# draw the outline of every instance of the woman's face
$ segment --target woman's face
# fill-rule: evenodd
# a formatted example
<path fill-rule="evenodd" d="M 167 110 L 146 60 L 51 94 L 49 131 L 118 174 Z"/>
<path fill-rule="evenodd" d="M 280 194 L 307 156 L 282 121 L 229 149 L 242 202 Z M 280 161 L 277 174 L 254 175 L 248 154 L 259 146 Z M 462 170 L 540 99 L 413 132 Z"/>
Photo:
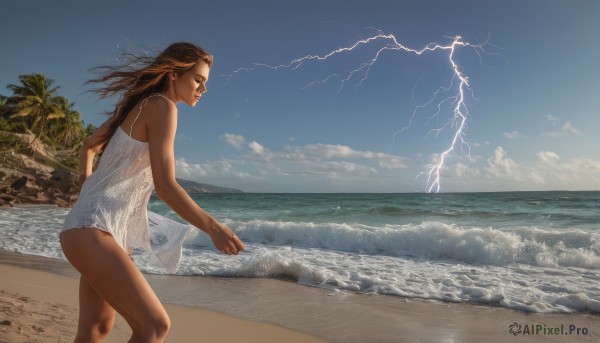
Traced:
<path fill-rule="evenodd" d="M 180 75 L 176 75 L 174 82 L 174 90 L 177 101 L 182 101 L 192 107 L 194 107 L 201 97 L 207 90 L 206 85 L 209 75 L 209 66 L 205 61 L 199 60 L 192 68 Z"/>

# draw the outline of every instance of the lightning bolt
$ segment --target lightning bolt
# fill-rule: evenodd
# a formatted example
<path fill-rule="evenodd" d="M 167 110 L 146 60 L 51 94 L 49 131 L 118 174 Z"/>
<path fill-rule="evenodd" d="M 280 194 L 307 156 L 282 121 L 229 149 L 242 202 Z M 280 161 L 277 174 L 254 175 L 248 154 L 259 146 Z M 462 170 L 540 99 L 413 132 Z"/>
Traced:
<path fill-rule="evenodd" d="M 472 44 L 462 40 L 461 36 L 450 37 L 451 42 L 445 46 L 438 43 L 429 43 L 420 49 L 414 49 L 401 44 L 393 34 L 386 34 L 378 29 L 376 35 L 360 40 L 349 46 L 336 49 L 324 55 L 308 55 L 293 60 L 286 64 L 274 65 L 255 63 L 250 67 L 239 68 L 230 74 L 221 75 L 227 77 L 226 84 L 237 74 L 245 72 L 251 72 L 260 68 L 272 69 L 277 71 L 283 69 L 296 70 L 309 61 L 323 61 L 331 58 L 336 55 L 350 52 L 360 47 L 379 41 L 385 42 L 384 46 L 378 49 L 372 58 L 362 63 L 345 75 L 333 74 L 326 77 L 321 80 L 309 83 L 305 88 L 318 84 L 324 84 L 335 78 L 339 80 L 340 86 L 337 93 L 356 75 L 362 76 L 355 87 L 359 86 L 368 78 L 370 70 L 384 52 L 391 51 L 399 51 L 418 55 L 438 51 L 447 52 L 452 71 L 452 77 L 448 86 L 439 88 L 427 102 L 416 106 L 411 115 L 407 126 L 395 132 L 393 136 L 393 141 L 396 135 L 409 128 L 418 111 L 431 105 L 437 100 L 437 111 L 430 119 L 438 115 L 442 109 L 442 105 L 448 103 L 452 105 L 452 114 L 449 120 L 443 127 L 429 131 L 437 135 L 448 126 L 453 129 L 452 137 L 445 150 L 438 155 L 437 162 L 425 166 L 426 171 L 422 172 L 419 176 L 425 175 L 427 179 L 426 189 L 428 193 L 439 192 L 441 187 L 441 172 L 444 167 L 446 160 L 458 144 L 468 146 L 464 138 L 466 129 L 466 124 L 469 117 L 469 111 L 465 101 L 465 92 L 469 90 L 473 94 L 469 82 L 468 77 L 464 75 L 455 59 L 455 53 L 458 48 L 470 48 L 475 50 L 481 60 L 481 53 L 490 54 L 484 49 L 488 45 L 492 45 L 488 39 L 483 44 Z M 452 91 L 456 92 L 443 99 L 439 99 L 440 95 Z"/>

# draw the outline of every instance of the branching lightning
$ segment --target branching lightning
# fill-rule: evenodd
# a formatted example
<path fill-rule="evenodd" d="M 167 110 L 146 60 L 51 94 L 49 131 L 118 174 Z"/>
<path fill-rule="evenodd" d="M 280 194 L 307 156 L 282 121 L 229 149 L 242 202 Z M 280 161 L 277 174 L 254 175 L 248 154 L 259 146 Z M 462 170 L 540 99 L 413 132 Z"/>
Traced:
<path fill-rule="evenodd" d="M 452 77 L 447 87 L 440 87 L 426 103 L 418 105 L 414 109 L 406 127 L 394 133 L 394 137 L 408 128 L 419 110 L 429 106 L 437 101 L 438 108 L 432 118 L 440 113 L 444 104 L 448 103 L 452 104 L 452 114 L 447 122 L 443 127 L 432 130 L 431 133 L 439 134 L 442 130 L 448 127 L 453 128 L 451 139 L 445 150 L 439 154 L 437 162 L 425 166 L 426 171 L 419 174 L 427 177 L 426 191 L 430 193 L 440 191 L 441 181 L 440 176 L 446 160 L 458 144 L 468 146 L 464 138 L 469 111 L 465 101 L 465 91 L 471 91 L 468 77 L 463 74 L 455 59 L 455 53 L 458 48 L 463 47 L 474 49 L 481 59 L 481 52 L 488 54 L 484 49 L 486 45 L 490 45 L 489 40 L 481 44 L 473 44 L 463 41 L 461 36 L 450 38 L 452 42 L 447 45 L 441 45 L 437 43 L 429 43 L 419 50 L 410 48 L 398 42 L 395 36 L 391 34 L 385 34 L 377 29 L 377 34 L 371 37 L 359 40 L 349 47 L 342 47 L 323 55 L 308 55 L 293 60 L 288 63 L 273 66 L 261 63 L 256 63 L 249 67 L 240 68 L 227 75 L 227 82 L 238 73 L 253 71 L 260 68 L 265 68 L 275 70 L 285 69 L 296 70 L 306 62 L 315 60 L 320 61 L 326 60 L 338 54 L 348 53 L 361 46 L 370 44 L 376 41 L 382 41 L 386 42 L 384 46 L 378 49 L 372 58 L 362 63 L 345 75 L 333 74 L 326 77 L 321 80 L 309 83 L 305 88 L 318 84 L 324 84 L 335 78 L 340 80 L 340 86 L 337 93 L 356 75 L 362 76 L 356 87 L 360 86 L 368 77 L 370 70 L 384 52 L 391 51 L 399 51 L 420 55 L 431 52 L 444 51 L 448 53 L 448 59 L 452 69 Z M 440 94 L 447 93 L 452 90 L 456 90 L 454 94 L 450 95 L 443 99 L 439 99 Z"/>

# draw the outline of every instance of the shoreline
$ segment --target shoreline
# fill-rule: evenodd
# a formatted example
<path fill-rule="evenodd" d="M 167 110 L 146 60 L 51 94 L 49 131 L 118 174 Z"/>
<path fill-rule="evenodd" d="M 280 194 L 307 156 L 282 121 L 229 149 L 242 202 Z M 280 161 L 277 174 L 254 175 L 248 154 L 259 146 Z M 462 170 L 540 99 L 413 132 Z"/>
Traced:
<path fill-rule="evenodd" d="M 226 278 L 144 274 L 172 317 L 173 326 L 167 342 L 197 342 L 197 327 L 208 327 L 214 335 L 221 327 L 219 323 L 228 322 L 226 333 L 239 335 L 230 339 L 243 339 L 248 342 L 275 341 L 294 342 L 295 337 L 300 337 L 297 342 L 467 342 L 504 342 L 514 339 L 525 342 L 568 341 L 594 342 L 600 340 L 600 316 L 589 313 L 525 313 L 503 308 L 395 297 L 389 296 L 330 291 L 325 289 L 304 286 L 280 280 L 249 278 Z M 21 318 L 34 312 L 34 307 L 27 308 L 28 303 L 37 302 L 39 322 L 44 322 L 43 318 L 58 314 L 65 317 L 56 318 L 47 325 L 66 326 L 74 334 L 76 329 L 77 307 L 77 273 L 66 261 L 0 250 L 0 296 L 9 298 L 14 308 L 24 308 Z M 537 334 L 509 334 L 509 326 L 514 323 L 532 329 L 549 330 L 562 327 L 567 332 L 571 324 L 587 333 L 558 336 L 541 331 Z M 127 340 L 130 330 L 119 315 L 113 335 L 118 338 L 113 342 Z M 12 326 L 0 326 L 0 333 L 16 328 L 16 318 Z M 9 310 L 3 306 L 8 303 L 3 299 L 2 317 L 6 317 Z M 46 338 L 51 327 L 46 327 L 43 333 Z M 44 312 L 43 304 L 48 304 Z M 211 333 L 203 332 L 203 337 Z"/>

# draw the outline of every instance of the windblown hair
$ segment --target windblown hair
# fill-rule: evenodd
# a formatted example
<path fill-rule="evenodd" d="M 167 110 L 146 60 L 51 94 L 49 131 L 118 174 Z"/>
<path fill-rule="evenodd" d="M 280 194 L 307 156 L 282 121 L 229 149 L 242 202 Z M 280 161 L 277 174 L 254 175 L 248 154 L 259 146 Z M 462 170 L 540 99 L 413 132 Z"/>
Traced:
<path fill-rule="evenodd" d="M 130 54 L 125 54 L 125 62 L 121 65 L 96 67 L 91 70 L 100 73 L 100 77 L 88 81 L 85 83 L 103 83 L 106 87 L 94 88 L 89 91 L 97 94 L 102 98 L 107 98 L 116 95 L 122 95 L 117 103 L 114 111 L 106 114 L 113 115 L 108 131 L 103 138 L 102 150 L 135 105 L 152 93 L 161 93 L 165 90 L 168 74 L 173 72 L 180 75 L 193 67 L 199 60 L 203 60 L 210 68 L 214 57 L 195 44 L 184 42 L 172 44 L 168 47 L 155 58 Z"/>

